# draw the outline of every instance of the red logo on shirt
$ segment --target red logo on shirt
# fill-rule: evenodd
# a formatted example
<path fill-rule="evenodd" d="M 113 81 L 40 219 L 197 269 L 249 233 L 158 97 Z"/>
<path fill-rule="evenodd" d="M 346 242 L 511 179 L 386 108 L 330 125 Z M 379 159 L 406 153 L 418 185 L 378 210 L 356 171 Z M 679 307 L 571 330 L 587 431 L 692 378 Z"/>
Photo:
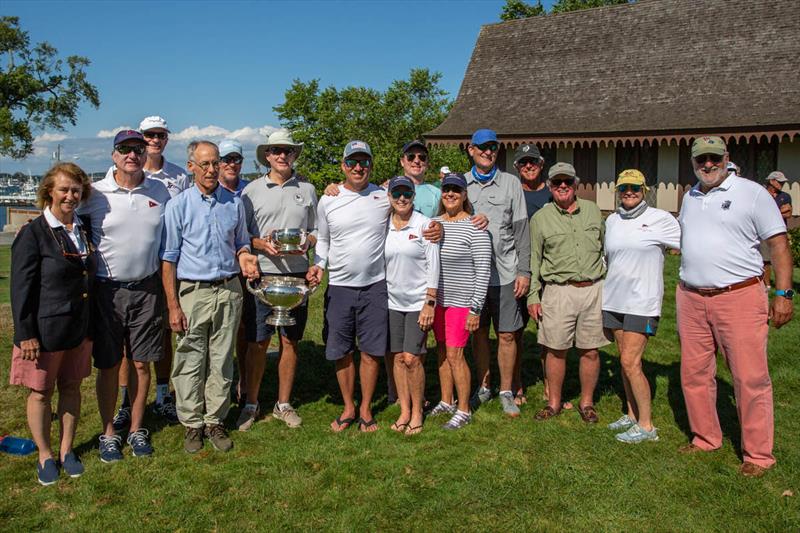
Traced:
<path fill-rule="evenodd" d="M 373 198 L 373 199 L 380 200 L 381 198 L 381 196 L 374 195 Z"/>
<path fill-rule="evenodd" d="M 417 236 L 412 233 L 413 234 L 409 234 L 409 240 L 413 240 L 418 239 L 418 236 Z"/>
<path fill-rule="evenodd" d="M 159 204 L 151 200 L 148 201 L 149 207 L 155 207 L 159 206 Z"/>

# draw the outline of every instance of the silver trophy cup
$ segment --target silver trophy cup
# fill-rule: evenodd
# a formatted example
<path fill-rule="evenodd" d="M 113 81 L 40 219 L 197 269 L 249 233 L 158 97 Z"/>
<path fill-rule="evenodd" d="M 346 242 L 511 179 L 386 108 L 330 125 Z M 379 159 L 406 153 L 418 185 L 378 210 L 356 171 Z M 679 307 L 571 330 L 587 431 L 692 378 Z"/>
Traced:
<path fill-rule="evenodd" d="M 290 314 L 291 310 L 303 304 L 309 294 L 313 293 L 316 287 L 312 289 L 307 286 L 305 280 L 289 276 L 267 275 L 260 278 L 255 284 L 249 279 L 246 284 L 247 290 L 254 295 L 263 303 L 272 307 L 272 312 L 266 320 L 267 324 L 275 326 L 288 326 L 295 325 L 296 321 Z"/>
<path fill-rule="evenodd" d="M 308 237 L 308 231 L 297 228 L 274 229 L 270 234 L 270 238 L 276 243 L 277 250 L 282 254 L 304 254 Z"/>

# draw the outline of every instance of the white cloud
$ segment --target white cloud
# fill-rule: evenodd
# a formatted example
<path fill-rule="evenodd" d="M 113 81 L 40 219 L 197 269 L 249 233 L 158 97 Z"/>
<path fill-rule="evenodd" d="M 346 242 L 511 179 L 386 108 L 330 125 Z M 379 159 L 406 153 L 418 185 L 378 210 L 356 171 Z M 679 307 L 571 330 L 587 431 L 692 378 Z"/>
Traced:
<path fill-rule="evenodd" d="M 112 129 L 104 130 L 100 130 L 96 135 L 97 138 L 113 138 L 119 131 L 123 130 L 134 129 L 129 126 L 124 125 Z"/>
<path fill-rule="evenodd" d="M 277 127 L 267 125 L 256 128 L 247 126 L 232 131 L 222 127 L 214 125 L 210 125 L 203 127 L 193 125 L 179 132 L 174 132 L 170 134 L 170 140 L 179 141 L 187 141 L 200 139 L 219 140 L 225 138 L 233 138 L 238 140 L 244 144 L 258 144 L 263 142 L 269 134 L 278 129 Z"/>
<path fill-rule="evenodd" d="M 229 131 L 227 129 L 217 126 L 211 125 L 201 128 L 195 125 L 192 125 L 179 132 L 174 132 L 170 134 L 170 140 L 183 141 L 206 138 L 209 139 L 222 138 L 228 135 Z"/>
<path fill-rule="evenodd" d="M 40 143 L 53 142 L 57 142 L 62 141 L 69 138 L 68 135 L 59 133 L 50 133 L 46 132 L 34 138 L 34 144 Z"/>

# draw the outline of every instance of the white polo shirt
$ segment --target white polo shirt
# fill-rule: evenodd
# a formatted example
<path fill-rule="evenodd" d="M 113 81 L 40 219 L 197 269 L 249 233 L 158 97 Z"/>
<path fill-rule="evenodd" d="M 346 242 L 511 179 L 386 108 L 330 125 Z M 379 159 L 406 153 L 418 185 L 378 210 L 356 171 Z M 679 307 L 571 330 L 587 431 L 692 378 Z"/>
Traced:
<path fill-rule="evenodd" d="M 150 178 L 155 179 L 163 183 L 166 187 L 171 197 L 174 197 L 184 190 L 192 186 L 193 182 L 190 176 L 185 169 L 168 161 L 163 158 L 163 164 L 161 169 L 155 172 L 144 170 L 146 176 Z"/>
<path fill-rule="evenodd" d="M 339 286 L 364 287 L 385 279 L 384 245 L 390 208 L 386 190 L 370 183 L 363 191 L 355 192 L 341 186 L 339 196 L 323 196 L 319 201 L 317 211 L 318 240 L 315 250 L 315 265 L 328 268 L 330 284 Z"/>
<path fill-rule="evenodd" d="M 679 218 L 682 231 L 680 279 L 690 286 L 700 288 L 719 288 L 728 286 L 762 274 L 763 261 L 759 251 L 759 242 L 787 230 L 776 204 L 765 188 L 749 180 L 736 176 L 729 176 L 718 186 L 703 194 L 697 183 L 684 196 Z"/>
<path fill-rule="evenodd" d="M 616 212 L 607 217 L 604 245 L 607 262 L 607 272 L 602 291 L 602 310 L 648 317 L 660 317 L 664 289 L 663 282 L 664 248 L 678 249 L 680 245 L 680 226 L 676 219 L 666 211 L 648 206 L 642 214 L 635 218 L 630 219 L 623 218 Z"/>
<path fill-rule="evenodd" d="M 162 235 L 165 207 L 171 197 L 165 186 L 159 181 L 145 177 L 140 185 L 130 191 L 121 187 L 116 183 L 113 165 L 104 179 L 92 184 L 93 190 L 87 201 L 81 204 L 77 214 L 90 217 L 91 237 L 98 254 L 97 276 L 123 282 L 140 280 L 155 273 L 159 267 L 159 252 L 162 245 Z"/>
<path fill-rule="evenodd" d="M 437 289 L 439 277 L 439 246 L 428 241 L 421 234 L 431 223 L 431 219 L 414 210 L 407 225 L 400 229 L 396 229 L 390 218 L 385 246 L 386 278 L 389 302 L 388 307 L 393 310 L 408 312 L 420 311 L 424 305 L 427 288 Z"/>

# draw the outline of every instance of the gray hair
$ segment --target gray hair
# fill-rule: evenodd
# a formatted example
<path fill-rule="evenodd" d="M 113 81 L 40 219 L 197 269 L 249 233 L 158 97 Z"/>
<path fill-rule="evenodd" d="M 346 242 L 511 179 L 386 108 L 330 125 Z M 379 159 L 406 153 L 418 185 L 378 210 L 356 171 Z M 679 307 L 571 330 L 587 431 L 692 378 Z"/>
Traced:
<path fill-rule="evenodd" d="M 214 143 L 210 141 L 206 140 L 194 140 L 189 143 L 187 147 L 187 152 L 188 160 L 193 160 L 194 153 L 199 146 L 204 145 L 210 146 L 219 152 L 218 146 Z"/>

